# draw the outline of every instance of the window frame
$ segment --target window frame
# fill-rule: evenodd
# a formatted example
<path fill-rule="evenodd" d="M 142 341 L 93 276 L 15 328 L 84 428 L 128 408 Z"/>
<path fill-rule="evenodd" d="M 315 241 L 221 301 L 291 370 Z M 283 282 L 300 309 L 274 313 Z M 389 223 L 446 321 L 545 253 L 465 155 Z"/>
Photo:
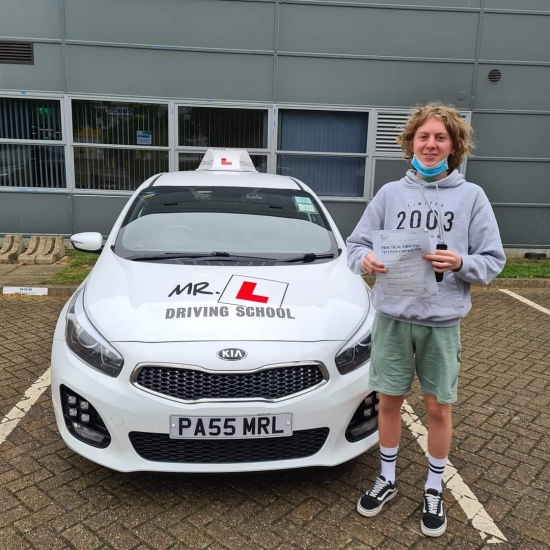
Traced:
<path fill-rule="evenodd" d="M 373 148 L 371 144 L 372 136 L 374 113 L 374 109 L 359 107 L 289 104 L 279 103 L 273 106 L 274 116 L 274 128 L 275 140 L 273 154 L 273 160 L 274 172 L 276 175 L 277 161 L 277 155 L 282 154 L 286 155 L 319 156 L 327 157 L 329 156 L 340 157 L 365 158 L 365 166 L 363 186 L 363 195 L 359 197 L 354 197 L 330 195 L 318 195 L 323 202 L 327 201 L 336 202 L 366 202 L 370 199 L 368 193 L 370 186 L 370 179 L 372 167 L 372 156 Z M 286 110 L 344 112 L 366 113 L 368 116 L 367 127 L 366 146 L 365 153 L 311 152 L 313 151 L 291 151 L 278 148 L 279 124 L 279 110 Z"/>
<path fill-rule="evenodd" d="M 272 163 L 271 153 L 273 145 L 273 136 L 269 129 L 273 127 L 273 105 L 262 103 L 250 103 L 212 102 L 196 101 L 192 102 L 186 101 L 175 101 L 173 118 L 174 120 L 174 132 L 173 139 L 175 155 L 175 170 L 178 171 L 179 167 L 179 157 L 180 153 L 187 153 L 204 154 L 210 147 L 179 146 L 179 107 L 223 108 L 227 109 L 252 110 L 258 110 L 267 111 L 267 148 L 246 148 L 247 152 L 251 155 L 258 155 L 265 156 L 267 160 L 267 173 L 275 173 L 274 165 Z"/>
<path fill-rule="evenodd" d="M 109 195 L 122 196 L 131 196 L 135 190 L 111 189 L 89 189 L 76 187 L 75 161 L 74 152 L 75 148 L 98 148 L 124 150 L 143 150 L 168 151 L 168 170 L 173 171 L 172 161 L 173 157 L 173 143 L 171 143 L 173 120 L 173 101 L 162 99 L 121 97 L 105 96 L 81 95 L 72 94 L 66 96 L 66 122 L 69 139 L 68 140 L 68 145 L 70 152 L 71 191 L 75 194 Z M 168 146 L 143 146 L 88 143 L 75 142 L 73 132 L 73 123 L 72 100 L 93 101 L 101 101 L 119 103 L 144 103 L 158 105 L 167 105 L 168 115 Z"/>
<path fill-rule="evenodd" d="M 67 144 L 68 140 L 66 118 L 65 95 L 57 93 L 22 92 L 18 93 L 3 91 L 0 91 L 0 100 L 5 99 L 39 99 L 55 101 L 59 101 L 60 119 L 60 126 L 62 133 L 62 140 L 37 140 L 6 138 L 0 138 L 0 145 L 21 145 L 44 146 L 61 146 L 64 148 L 65 162 L 65 187 L 52 188 L 40 187 L 16 186 L 0 186 L 0 192 L 29 192 L 29 190 L 38 193 L 66 193 L 71 187 L 71 182 L 68 169 L 69 153 Z"/>
<path fill-rule="evenodd" d="M 377 159 L 397 159 L 403 155 L 399 152 L 381 152 L 376 150 L 376 136 L 379 113 L 397 113 L 410 114 L 411 108 L 348 106 L 242 101 L 207 100 L 103 95 L 105 94 L 70 94 L 55 92 L 21 92 L 0 90 L 0 98 L 58 100 L 60 104 L 62 140 L 22 140 L 7 138 L 0 138 L 0 144 L 23 145 L 47 145 L 64 147 L 66 188 L 8 187 L 0 186 L 0 192 L 26 192 L 30 189 L 36 193 L 59 193 L 72 195 L 115 196 L 132 196 L 133 190 L 109 189 L 76 189 L 74 155 L 74 147 L 91 147 L 95 148 L 168 151 L 168 171 L 179 171 L 179 153 L 203 154 L 207 151 L 207 147 L 178 146 L 179 106 L 192 107 L 238 109 L 266 110 L 268 115 L 267 122 L 267 148 L 246 149 L 250 154 L 265 156 L 267 160 L 267 174 L 277 174 L 277 154 L 297 155 L 357 157 L 366 159 L 363 192 L 363 196 L 355 197 L 328 195 L 318 195 L 323 202 L 366 203 L 373 199 L 374 177 Z M 74 142 L 73 131 L 72 100 L 99 101 L 122 103 L 145 103 L 168 106 L 168 146 L 150 146 L 118 145 Z M 366 149 L 365 153 L 344 153 L 301 151 L 289 151 L 277 149 L 278 139 L 278 122 L 280 109 L 288 110 L 346 112 L 359 112 L 368 114 Z M 472 112 L 461 108 L 461 113 L 467 121 L 471 120 Z M 465 168 L 465 162 L 460 168 Z"/>

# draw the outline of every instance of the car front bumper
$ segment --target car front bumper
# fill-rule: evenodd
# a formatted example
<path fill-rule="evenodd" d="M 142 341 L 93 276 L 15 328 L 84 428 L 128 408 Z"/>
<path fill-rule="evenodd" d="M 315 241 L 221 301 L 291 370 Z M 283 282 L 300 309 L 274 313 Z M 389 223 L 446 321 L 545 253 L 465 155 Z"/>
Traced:
<path fill-rule="evenodd" d="M 333 466 L 354 458 L 378 442 L 378 431 L 356 442 L 347 441 L 345 432 L 355 412 L 370 391 L 367 386 L 368 363 L 346 375 L 340 375 L 334 364 L 334 355 L 343 342 L 205 342 L 169 343 L 113 343 L 126 360 L 118 378 L 112 378 L 87 366 L 70 351 L 63 340 L 54 340 L 52 352 L 52 395 L 57 424 L 64 441 L 72 450 L 94 462 L 118 471 L 215 472 L 259 471 L 314 466 Z M 262 365 L 314 360 L 326 365 L 328 380 L 320 386 L 293 397 L 272 401 L 183 402 L 149 393 L 130 382 L 136 367 L 144 364 L 177 365 L 205 365 L 205 357 L 215 357 L 216 352 L 226 347 L 245 348 L 248 353 L 246 360 L 235 363 L 210 360 L 209 369 L 228 372 L 250 370 Z M 319 433 L 320 428 L 328 434 L 318 450 L 310 455 L 272 460 L 223 461 L 223 454 L 228 445 L 227 440 L 186 440 L 169 438 L 170 415 L 213 417 L 272 415 L 291 412 L 293 434 Z M 97 448 L 75 438 L 68 429 L 63 414 L 60 390 L 62 384 L 88 401 L 100 415 L 112 438 L 107 448 Z M 175 459 L 150 460 L 136 452 L 136 437 L 147 440 L 146 446 L 162 444 L 170 451 L 185 445 L 210 449 L 198 456 L 208 456 L 210 450 L 219 457 L 214 462 L 182 461 Z M 295 444 L 279 436 L 276 443 L 273 438 L 251 445 Z"/>

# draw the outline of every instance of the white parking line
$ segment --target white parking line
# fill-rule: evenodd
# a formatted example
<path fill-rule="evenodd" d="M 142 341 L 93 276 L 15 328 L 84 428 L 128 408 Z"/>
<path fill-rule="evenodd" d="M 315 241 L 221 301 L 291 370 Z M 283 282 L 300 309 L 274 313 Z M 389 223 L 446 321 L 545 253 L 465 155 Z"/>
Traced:
<path fill-rule="evenodd" d="M 42 394 L 49 386 L 51 379 L 49 367 L 46 372 L 32 384 L 32 385 L 25 393 L 25 397 L 14 406 L 0 422 L 0 446 L 4 442 L 9 435 Z"/>
<path fill-rule="evenodd" d="M 490 536 L 486 543 L 490 544 L 507 542 L 506 538 L 496 525 L 472 491 L 468 487 L 452 464 L 448 462 L 444 472 L 443 480 L 463 510 L 475 529 L 479 531 L 482 539 L 486 539 Z M 427 437 L 427 430 L 420 421 L 410 405 L 405 400 L 401 416 L 426 455 L 428 454 Z"/>
<path fill-rule="evenodd" d="M 538 310 L 549 315 L 550 315 L 550 310 L 539 305 L 513 292 L 506 289 L 498 289 L 502 292 L 508 295 L 513 297 L 518 300 Z"/>

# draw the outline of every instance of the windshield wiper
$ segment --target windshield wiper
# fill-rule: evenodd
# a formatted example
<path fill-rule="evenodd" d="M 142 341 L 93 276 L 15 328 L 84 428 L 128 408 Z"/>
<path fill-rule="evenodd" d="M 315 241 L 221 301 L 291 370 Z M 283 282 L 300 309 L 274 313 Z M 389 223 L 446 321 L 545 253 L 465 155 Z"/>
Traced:
<path fill-rule="evenodd" d="M 335 254 L 330 253 L 326 254 L 304 253 L 303 255 L 284 260 L 281 260 L 281 262 L 286 263 L 310 263 L 320 259 L 327 259 L 334 258 Z"/>
<path fill-rule="evenodd" d="M 229 254 L 222 252 L 200 253 L 171 253 L 167 252 L 162 254 L 140 254 L 132 256 L 125 258 L 125 259 L 133 261 L 152 261 L 172 259 L 193 259 L 202 258 L 217 257 L 219 256 L 224 257 Z"/>
<path fill-rule="evenodd" d="M 156 261 L 176 259 L 193 259 L 214 258 L 222 260 L 228 259 L 233 261 L 238 260 L 255 261 L 279 261 L 275 258 L 269 257 L 250 256 L 237 254 L 231 254 L 227 252 L 221 252 L 215 251 L 208 253 L 176 253 L 152 254 L 150 255 L 146 254 L 131 256 L 125 259 L 136 261 Z"/>

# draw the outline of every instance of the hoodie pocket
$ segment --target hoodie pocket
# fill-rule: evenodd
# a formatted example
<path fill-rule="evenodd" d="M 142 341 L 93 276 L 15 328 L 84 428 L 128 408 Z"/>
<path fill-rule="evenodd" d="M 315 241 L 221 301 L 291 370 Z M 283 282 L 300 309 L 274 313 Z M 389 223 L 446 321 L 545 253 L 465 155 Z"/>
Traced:
<path fill-rule="evenodd" d="M 451 272 L 452 279 L 453 281 L 452 286 L 452 290 L 453 298 L 455 302 L 457 307 L 460 311 L 464 309 L 464 289 L 465 289 L 463 281 L 455 274 Z"/>

